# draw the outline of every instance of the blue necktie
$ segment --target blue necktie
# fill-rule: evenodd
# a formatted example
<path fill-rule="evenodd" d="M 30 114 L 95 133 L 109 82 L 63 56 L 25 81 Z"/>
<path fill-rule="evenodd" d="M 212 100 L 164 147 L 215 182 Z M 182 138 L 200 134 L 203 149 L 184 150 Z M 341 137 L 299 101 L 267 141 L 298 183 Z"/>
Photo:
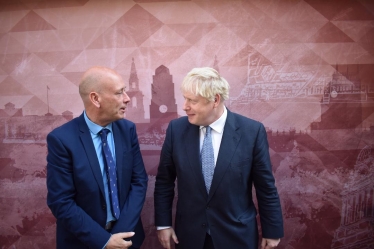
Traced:
<path fill-rule="evenodd" d="M 215 165 L 214 157 L 214 153 L 211 135 L 211 127 L 207 126 L 202 148 L 201 153 L 202 168 L 202 172 L 204 177 L 207 193 L 209 193 L 210 188 L 213 177 Z"/>
<path fill-rule="evenodd" d="M 106 172 L 108 180 L 109 189 L 109 193 L 111 202 L 111 208 L 113 216 L 117 219 L 119 219 L 120 212 L 119 205 L 118 196 L 117 181 L 116 166 L 113 159 L 112 154 L 108 145 L 107 140 L 107 134 L 111 131 L 107 129 L 102 129 L 99 133 L 101 137 L 102 143 L 103 156 L 105 157 L 104 162 Z"/>

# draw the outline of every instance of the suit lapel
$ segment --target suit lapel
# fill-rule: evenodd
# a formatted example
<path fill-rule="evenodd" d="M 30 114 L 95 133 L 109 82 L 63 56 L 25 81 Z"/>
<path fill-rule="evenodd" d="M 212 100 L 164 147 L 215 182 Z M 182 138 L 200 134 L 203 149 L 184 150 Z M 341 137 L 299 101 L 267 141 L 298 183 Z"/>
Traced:
<path fill-rule="evenodd" d="M 189 161 L 189 165 L 196 181 L 197 186 L 203 194 L 207 196 L 204 179 L 202 173 L 200 155 L 200 149 L 199 126 L 189 124 L 184 134 L 184 138 L 182 142 L 183 142 L 185 146 L 185 150 L 187 154 L 187 157 Z"/>
<path fill-rule="evenodd" d="M 222 139 L 219 151 L 213 178 L 209 194 L 208 201 L 211 199 L 218 187 L 228 168 L 239 143 L 240 139 L 240 135 L 237 131 L 238 127 L 236 126 L 235 119 L 232 113 L 227 109 L 228 113 L 225 125 Z"/>
<path fill-rule="evenodd" d="M 105 197 L 103 182 L 103 178 L 98 159 L 94 146 L 90 132 L 86 123 L 84 119 L 84 115 L 82 114 L 78 119 L 80 131 L 80 138 L 84 147 L 92 171 L 97 183 L 99 186 L 102 196 Z"/>

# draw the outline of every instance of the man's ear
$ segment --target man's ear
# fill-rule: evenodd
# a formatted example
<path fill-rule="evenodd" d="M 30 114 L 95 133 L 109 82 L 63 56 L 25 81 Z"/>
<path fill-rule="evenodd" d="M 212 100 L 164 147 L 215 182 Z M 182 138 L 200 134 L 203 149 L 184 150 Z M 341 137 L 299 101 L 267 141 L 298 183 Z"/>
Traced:
<path fill-rule="evenodd" d="M 214 105 L 217 106 L 220 104 L 221 100 L 221 96 L 218 94 L 216 94 L 214 98 Z"/>
<path fill-rule="evenodd" d="M 90 100 L 93 104 L 94 105 L 98 108 L 100 108 L 100 99 L 99 95 L 95 92 L 90 92 L 89 97 Z"/>

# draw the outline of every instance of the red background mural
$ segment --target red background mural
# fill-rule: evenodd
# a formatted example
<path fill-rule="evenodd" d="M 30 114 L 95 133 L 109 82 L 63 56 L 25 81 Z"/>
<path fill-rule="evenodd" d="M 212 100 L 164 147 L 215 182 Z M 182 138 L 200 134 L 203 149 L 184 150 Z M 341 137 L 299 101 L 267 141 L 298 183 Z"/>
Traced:
<path fill-rule="evenodd" d="M 11 0 L 0 2 L 0 238 L 1 248 L 55 248 L 55 221 L 46 204 L 46 135 L 54 128 L 81 114 L 84 107 L 77 92 L 80 75 L 90 66 L 103 65 L 116 69 L 126 81 L 131 102 L 126 117 L 136 123 L 143 156 L 150 181 L 145 205 L 142 215 L 147 235 L 142 249 L 160 249 L 153 222 L 153 191 L 158 159 L 167 124 L 172 119 L 185 114 L 182 110 L 183 99 L 179 91 L 182 78 L 194 67 L 211 66 L 218 70 L 231 84 L 230 100 L 226 102 L 229 109 L 264 123 L 267 129 L 273 168 L 282 204 L 285 223 L 285 235 L 278 248 L 331 248 L 336 249 L 359 248 L 374 248 L 374 3 L 369 0 L 324 1 L 320 0 L 248 1 L 167 1 L 147 0 L 119 1 L 69 0 L 65 1 Z"/>

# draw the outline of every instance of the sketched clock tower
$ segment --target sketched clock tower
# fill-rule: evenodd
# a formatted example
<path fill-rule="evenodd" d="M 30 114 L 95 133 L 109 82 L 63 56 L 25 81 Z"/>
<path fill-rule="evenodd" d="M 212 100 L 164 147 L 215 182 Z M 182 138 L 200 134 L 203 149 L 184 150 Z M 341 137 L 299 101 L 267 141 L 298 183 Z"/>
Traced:
<path fill-rule="evenodd" d="M 132 58 L 132 62 L 131 67 L 129 80 L 128 89 L 126 92 L 129 97 L 132 100 L 128 103 L 126 111 L 126 117 L 127 117 L 132 121 L 136 123 L 145 123 L 147 122 L 144 117 L 145 115 L 145 111 L 143 102 L 143 98 L 144 96 L 142 92 L 139 87 L 139 79 L 137 73 L 137 71 L 135 65 L 134 58 Z"/>
<path fill-rule="evenodd" d="M 169 121 L 178 117 L 177 108 L 174 91 L 174 84 L 169 69 L 163 65 L 161 65 L 155 70 L 155 74 L 153 77 L 153 82 L 151 86 L 152 88 L 152 96 L 150 108 L 150 119 L 151 123 L 156 122 L 162 121 L 162 123 L 169 122 Z"/>

